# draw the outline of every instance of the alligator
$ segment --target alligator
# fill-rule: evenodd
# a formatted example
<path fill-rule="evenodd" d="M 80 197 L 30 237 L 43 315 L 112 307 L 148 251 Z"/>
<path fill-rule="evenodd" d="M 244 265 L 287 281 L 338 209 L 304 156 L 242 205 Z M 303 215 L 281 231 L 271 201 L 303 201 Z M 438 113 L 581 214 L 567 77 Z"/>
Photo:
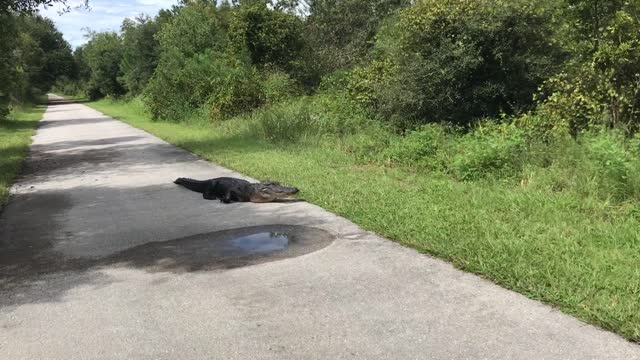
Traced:
<path fill-rule="evenodd" d="M 204 199 L 211 200 L 220 199 L 222 203 L 241 202 L 248 202 L 261 203 L 272 202 L 281 199 L 285 199 L 298 193 L 300 189 L 284 186 L 276 182 L 264 182 L 254 183 L 241 179 L 229 177 L 220 177 L 206 180 L 196 180 L 188 178 L 178 178 L 173 182 L 195 192 L 202 193 Z"/>

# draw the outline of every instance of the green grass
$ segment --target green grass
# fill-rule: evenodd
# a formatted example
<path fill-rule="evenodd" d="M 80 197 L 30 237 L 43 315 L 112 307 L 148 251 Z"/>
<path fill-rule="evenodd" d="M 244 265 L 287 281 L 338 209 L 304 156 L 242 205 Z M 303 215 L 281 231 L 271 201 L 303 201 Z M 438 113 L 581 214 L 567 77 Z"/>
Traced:
<path fill-rule="evenodd" d="M 302 188 L 301 197 L 330 211 L 347 218 L 367 229 L 423 252 L 437 256 L 464 270 L 482 275 L 498 284 L 554 306 L 581 319 L 618 333 L 633 341 L 640 342 L 640 205 L 634 201 L 614 205 L 605 199 L 583 196 L 578 192 L 556 192 L 516 183 L 492 180 L 458 181 L 444 175 L 411 171 L 405 168 L 358 164 L 352 156 L 340 150 L 338 146 L 299 145 L 275 145 L 227 129 L 233 126 L 215 127 L 204 125 L 150 121 L 139 103 L 128 104 L 101 101 L 87 104 L 205 158 L 256 178 L 277 180 Z"/>
<path fill-rule="evenodd" d="M 6 120 L 0 120 L 0 210 L 5 204 L 9 195 L 9 188 L 22 167 L 23 161 L 27 154 L 28 148 L 31 142 L 31 137 L 43 113 L 47 107 L 43 105 L 25 105 L 14 110 Z"/>

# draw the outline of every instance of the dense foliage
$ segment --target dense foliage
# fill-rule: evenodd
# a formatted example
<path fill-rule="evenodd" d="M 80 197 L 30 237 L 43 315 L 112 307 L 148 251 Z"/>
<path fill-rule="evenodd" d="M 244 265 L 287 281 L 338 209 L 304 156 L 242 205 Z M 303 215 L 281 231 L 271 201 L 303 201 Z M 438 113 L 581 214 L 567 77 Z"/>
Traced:
<path fill-rule="evenodd" d="M 86 87 L 89 97 L 94 99 L 106 96 L 118 96 L 124 94 L 125 91 L 121 82 L 122 70 L 120 66 L 123 59 L 123 47 L 121 38 L 115 33 L 106 33 L 100 33 L 92 34 L 90 40 L 84 47 L 82 53 L 81 61 L 84 62 L 89 70 L 90 75 Z"/>
<path fill-rule="evenodd" d="M 352 136 L 348 150 L 367 159 L 444 172 L 464 181 L 489 176 L 516 177 L 529 166 L 554 166 L 548 156 L 536 156 L 546 147 L 561 146 L 568 136 L 581 143 L 598 131 L 615 131 L 624 138 L 608 137 L 602 142 L 629 142 L 640 127 L 640 1 L 636 0 L 417 0 L 286 0 L 244 0 L 216 2 L 200 0 L 187 0 L 154 16 L 123 20 L 120 33 L 90 33 L 88 42 L 72 52 L 47 20 L 8 14 L 3 33 L 20 32 L 24 35 L 7 38 L 0 46 L 14 51 L 2 51 L 0 102 L 16 101 L 28 93 L 47 90 L 55 81 L 58 91 L 100 97 L 140 96 L 154 120 L 220 121 L 264 109 L 256 135 L 275 140 L 319 136 Z M 621 162 L 635 168 L 635 158 L 631 155 Z M 387 134 L 401 134 L 396 141 Z"/>
<path fill-rule="evenodd" d="M 624 128 L 629 132 L 637 132 L 640 122 L 640 0 L 616 1 L 570 0 L 568 7 L 561 9 L 561 16 L 568 21 L 559 26 L 559 40 L 562 46 L 573 55 L 559 74 L 549 79 L 545 85 L 546 93 L 550 95 L 544 106 L 544 113 L 556 121 L 566 122 L 574 133 L 583 129 L 594 125 L 612 128 Z"/>
<path fill-rule="evenodd" d="M 155 35 L 158 33 L 160 26 L 159 22 L 149 18 L 148 16 L 141 16 L 133 20 L 126 18 L 122 25 L 122 46 L 123 48 L 121 68 L 122 74 L 121 81 L 126 90 L 133 95 L 137 95 L 141 93 L 156 69 L 160 55 L 158 42 Z"/>
<path fill-rule="evenodd" d="M 546 10 L 535 7 L 532 1 L 469 0 L 424 0 L 400 13 L 397 22 L 380 32 L 376 49 L 379 54 L 372 63 L 355 72 L 351 84 L 351 89 L 355 97 L 371 107 L 386 119 L 417 124 L 427 121 L 446 121 L 465 125 L 479 118 L 497 116 L 502 113 L 512 114 L 530 108 L 533 104 L 532 96 L 538 86 L 554 72 L 561 60 L 561 52 L 548 42 L 552 32 Z"/>
<path fill-rule="evenodd" d="M 349 98 L 355 111 L 367 111 L 369 117 L 403 132 L 431 123 L 451 124 L 468 128 L 486 119 L 528 126 L 526 130 L 546 135 L 568 133 L 575 137 L 582 131 L 600 128 L 622 128 L 628 135 L 637 132 L 640 94 L 640 1 L 542 0 L 372 0 L 241 0 L 217 2 L 188 0 L 151 18 L 147 16 L 124 20 L 120 33 L 90 33 L 90 40 L 74 52 L 73 74 L 63 76 L 48 70 L 49 80 L 31 76 L 29 81 L 50 87 L 51 79 L 63 78 L 58 88 L 68 93 L 83 92 L 91 98 L 141 95 L 155 119 L 182 120 L 201 114 L 212 120 L 224 119 L 300 95 L 328 91 L 341 98 Z M 2 22 L 7 29 L 16 26 L 15 22 Z M 1 46 L 12 46 L 13 38 Z M 1 76 L 12 76 L 5 70 Z"/>
<path fill-rule="evenodd" d="M 20 15 L 12 13 L 0 14 L 0 119 L 7 115 L 11 104 L 31 101 L 51 88 L 58 79 L 65 78 L 70 79 L 75 77 L 77 72 L 73 58 L 71 47 L 64 39 L 51 20 L 35 15 Z"/>

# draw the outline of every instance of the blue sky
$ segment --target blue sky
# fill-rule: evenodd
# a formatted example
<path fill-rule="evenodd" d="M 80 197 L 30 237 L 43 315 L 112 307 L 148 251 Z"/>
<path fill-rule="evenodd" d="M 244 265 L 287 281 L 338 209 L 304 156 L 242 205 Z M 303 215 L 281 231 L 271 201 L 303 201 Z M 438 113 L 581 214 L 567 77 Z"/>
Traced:
<path fill-rule="evenodd" d="M 49 8 L 41 11 L 41 14 L 53 20 L 58 28 L 63 34 L 65 38 L 71 45 L 74 48 L 86 42 L 83 35 L 87 32 L 82 28 L 89 28 L 94 31 L 118 31 L 123 20 L 127 17 L 134 17 L 142 13 L 152 16 L 156 15 L 159 10 L 164 8 L 167 9 L 178 2 L 177 0 L 90 0 L 90 10 L 82 9 L 72 9 L 70 13 L 59 15 L 60 5 L 56 4 Z M 82 0 L 69 0 L 68 3 L 72 6 L 82 3 Z"/>

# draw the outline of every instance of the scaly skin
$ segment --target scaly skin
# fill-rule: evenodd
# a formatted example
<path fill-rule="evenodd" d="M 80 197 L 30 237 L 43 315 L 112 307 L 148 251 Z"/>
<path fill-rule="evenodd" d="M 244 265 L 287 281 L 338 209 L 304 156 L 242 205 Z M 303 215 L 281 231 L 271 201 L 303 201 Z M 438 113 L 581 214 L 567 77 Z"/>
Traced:
<path fill-rule="evenodd" d="M 204 199 L 211 200 L 220 199 L 222 203 L 241 202 L 265 203 L 287 198 L 296 194 L 300 191 L 297 188 L 284 186 L 274 182 L 251 183 L 242 179 L 227 177 L 222 177 L 205 180 L 196 180 L 188 178 L 178 178 L 173 182 L 195 192 L 202 193 Z"/>

